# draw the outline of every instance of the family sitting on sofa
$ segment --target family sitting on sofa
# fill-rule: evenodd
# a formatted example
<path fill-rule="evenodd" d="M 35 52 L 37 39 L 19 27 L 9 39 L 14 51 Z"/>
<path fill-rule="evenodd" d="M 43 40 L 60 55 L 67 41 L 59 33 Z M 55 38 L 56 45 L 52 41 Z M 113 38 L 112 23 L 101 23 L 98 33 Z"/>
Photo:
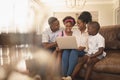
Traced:
<path fill-rule="evenodd" d="M 64 26 L 65 24 L 65 29 L 62 29 L 60 26 L 58 19 L 55 17 L 50 17 L 48 20 L 49 26 L 50 26 L 44 33 L 43 31 L 42 38 L 42 44 L 44 48 L 52 52 L 51 56 L 52 55 L 55 56 L 57 60 L 56 59 L 57 67 L 59 67 L 61 69 L 62 75 L 62 80 L 74 80 L 76 76 L 79 72 L 85 63 L 86 65 L 86 71 L 84 79 L 86 80 L 90 80 L 91 73 L 95 64 L 99 61 L 103 59 L 106 55 L 106 53 L 104 51 L 105 45 L 105 41 L 104 37 L 100 34 L 99 35 L 100 24 L 98 22 L 94 21 L 92 21 L 92 17 L 90 13 L 87 11 L 83 11 L 78 18 L 76 23 L 74 17 L 68 16 L 66 16 L 63 20 Z M 75 36 L 76 38 L 77 44 L 80 46 L 76 49 L 64 49 L 60 50 L 58 46 L 57 47 L 56 38 L 59 37 L 63 37 L 66 36 Z M 79 29 L 72 30 L 72 29 L 77 22 L 78 28 Z M 82 58 L 82 62 L 81 59 L 78 58 Z"/>

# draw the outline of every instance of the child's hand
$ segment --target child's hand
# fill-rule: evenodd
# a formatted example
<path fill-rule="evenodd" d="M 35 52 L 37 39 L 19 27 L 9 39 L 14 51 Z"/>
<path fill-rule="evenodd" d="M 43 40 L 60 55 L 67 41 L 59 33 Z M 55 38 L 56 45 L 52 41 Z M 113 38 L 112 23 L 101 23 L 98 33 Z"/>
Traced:
<path fill-rule="evenodd" d="M 90 57 L 93 58 L 94 56 L 93 52 Z"/>

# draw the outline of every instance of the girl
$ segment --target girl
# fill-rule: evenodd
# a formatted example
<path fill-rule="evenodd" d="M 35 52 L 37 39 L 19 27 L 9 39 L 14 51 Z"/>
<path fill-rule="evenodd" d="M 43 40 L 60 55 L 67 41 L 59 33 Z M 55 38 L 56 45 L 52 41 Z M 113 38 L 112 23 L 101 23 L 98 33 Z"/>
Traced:
<path fill-rule="evenodd" d="M 70 36 L 72 36 L 72 32 L 73 34 L 72 29 L 75 24 L 76 23 L 74 18 L 70 16 L 66 16 L 63 20 L 63 24 L 65 25 L 65 29 L 59 33 L 59 37 Z M 57 65 L 57 69 L 58 67 L 60 70 L 61 64 L 60 66 L 62 54 L 62 50 L 61 50 L 57 47 L 55 51 L 54 52 L 54 56 L 55 56 L 57 60 L 56 59 L 57 63 L 56 61 Z"/>

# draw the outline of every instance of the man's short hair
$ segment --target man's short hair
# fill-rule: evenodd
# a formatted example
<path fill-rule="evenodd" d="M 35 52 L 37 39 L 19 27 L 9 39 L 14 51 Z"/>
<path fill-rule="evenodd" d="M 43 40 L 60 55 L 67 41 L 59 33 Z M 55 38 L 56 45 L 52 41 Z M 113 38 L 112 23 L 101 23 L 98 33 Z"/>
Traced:
<path fill-rule="evenodd" d="M 48 24 L 50 25 L 51 24 L 57 20 L 59 20 L 55 17 L 50 17 L 48 20 Z"/>

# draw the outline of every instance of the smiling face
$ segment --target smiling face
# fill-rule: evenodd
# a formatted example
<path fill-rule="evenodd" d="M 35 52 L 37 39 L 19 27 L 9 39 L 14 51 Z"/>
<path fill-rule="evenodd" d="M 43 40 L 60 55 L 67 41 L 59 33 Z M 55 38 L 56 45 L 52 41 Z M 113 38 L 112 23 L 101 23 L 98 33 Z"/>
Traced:
<path fill-rule="evenodd" d="M 85 28 L 86 27 L 86 23 L 82 22 L 79 18 L 77 21 L 78 28 L 81 30 Z"/>
<path fill-rule="evenodd" d="M 71 22 L 67 22 L 63 24 L 65 25 L 65 31 L 69 33 L 70 32 L 71 32 L 73 26 Z"/>
<path fill-rule="evenodd" d="M 72 33 L 72 31 L 71 31 L 73 26 L 77 23 L 76 22 L 75 19 L 71 16 L 67 16 L 63 19 L 63 23 L 65 27 L 65 32 L 68 33 Z"/>
<path fill-rule="evenodd" d="M 58 20 L 54 21 L 54 22 L 50 24 L 50 27 L 53 32 L 57 32 L 55 31 L 59 30 L 60 25 Z"/>

